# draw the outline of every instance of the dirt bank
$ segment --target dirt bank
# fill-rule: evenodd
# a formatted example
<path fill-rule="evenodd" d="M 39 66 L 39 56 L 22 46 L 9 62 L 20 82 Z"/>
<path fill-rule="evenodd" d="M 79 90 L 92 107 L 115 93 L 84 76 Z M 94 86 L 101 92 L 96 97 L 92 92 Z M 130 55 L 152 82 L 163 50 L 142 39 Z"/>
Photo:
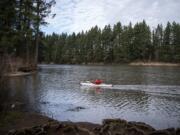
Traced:
<path fill-rule="evenodd" d="M 152 127 L 151 126 L 144 123 L 138 122 L 129 122 L 125 120 L 117 119 L 109 119 L 103 120 L 102 125 L 94 124 L 93 123 L 79 122 L 75 123 L 71 122 L 59 122 L 45 116 L 40 115 L 33 113 L 11 112 L 7 112 L 10 114 L 6 114 L 2 119 L 1 117 L 0 129 L 0 133 L 1 135 L 5 134 L 12 135 L 180 135 L 180 129 L 176 129 L 172 128 L 161 130 L 157 130 Z"/>

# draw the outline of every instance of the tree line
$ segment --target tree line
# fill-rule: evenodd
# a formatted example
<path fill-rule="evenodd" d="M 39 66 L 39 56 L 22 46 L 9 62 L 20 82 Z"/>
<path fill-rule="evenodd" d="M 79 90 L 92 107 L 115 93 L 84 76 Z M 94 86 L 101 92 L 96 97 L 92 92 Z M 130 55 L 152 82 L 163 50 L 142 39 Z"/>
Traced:
<path fill-rule="evenodd" d="M 54 5 L 56 1 L 52 0 L 47 1 L 45 0 L 1 0 L 0 3 L 0 54 L 6 54 L 14 57 L 18 57 L 22 58 L 25 62 L 25 64 L 30 65 L 30 64 L 35 66 L 37 65 L 39 42 L 40 42 L 40 38 L 43 34 L 40 30 L 40 26 L 47 24 L 44 18 L 50 15 L 52 5 Z"/>
<path fill-rule="evenodd" d="M 41 42 L 40 49 L 40 54 L 39 58 L 40 62 L 55 63 L 81 64 L 94 63 L 117 63 L 138 61 L 142 61 L 147 62 L 151 61 L 162 62 L 180 62 L 180 24 L 175 22 L 172 23 L 168 22 L 164 29 L 162 24 L 158 24 L 156 28 L 151 29 L 146 23 L 144 19 L 142 22 L 138 22 L 133 27 L 130 22 L 128 26 L 124 26 L 119 22 L 112 27 L 110 25 L 106 25 L 102 30 L 97 26 L 93 27 L 89 30 L 84 32 L 68 34 L 64 33 L 60 34 L 56 34 L 54 33 L 50 35 L 45 35 Z"/>
<path fill-rule="evenodd" d="M 96 26 L 87 31 L 83 31 L 79 33 L 65 34 L 67 33 L 58 34 L 44 35 L 40 28 L 43 25 L 47 25 L 45 18 L 50 15 L 51 7 L 55 4 L 55 0 L 49 0 L 48 2 L 45 0 L 0 0 L 0 55 L 2 52 L 15 57 L 21 57 L 27 65 L 37 65 L 39 59 L 40 62 L 55 63 L 67 63 L 71 64 L 92 63 L 116 63 L 138 61 L 151 61 L 174 62 L 180 62 L 180 24 L 175 22 L 169 23 L 164 27 L 160 24 L 155 28 L 151 29 L 146 23 L 145 21 L 140 22 L 133 25 L 130 23 L 124 26 L 119 22 L 113 26 L 107 25 L 102 29 Z"/>

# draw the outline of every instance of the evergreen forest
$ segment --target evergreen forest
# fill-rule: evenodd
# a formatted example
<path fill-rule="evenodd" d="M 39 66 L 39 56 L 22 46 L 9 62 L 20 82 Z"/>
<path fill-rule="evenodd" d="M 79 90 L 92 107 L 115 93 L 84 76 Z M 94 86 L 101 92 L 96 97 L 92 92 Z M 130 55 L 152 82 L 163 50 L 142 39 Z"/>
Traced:
<path fill-rule="evenodd" d="M 169 62 L 176 63 L 180 62 L 180 24 L 175 22 L 167 22 L 167 24 L 164 28 L 162 24 L 158 24 L 156 28 L 149 27 L 144 19 L 142 22 L 137 22 L 134 26 L 130 23 L 125 26 L 119 22 L 112 27 L 111 25 L 107 25 L 102 29 L 96 26 L 87 31 L 83 31 L 79 33 L 65 34 L 67 33 L 57 34 L 45 35 L 42 40 L 40 47 L 40 53 L 39 60 L 40 62 L 53 63 L 79 64 L 98 63 L 127 63 L 136 61 L 149 62 Z"/>
<path fill-rule="evenodd" d="M 59 34 L 53 33 L 49 35 L 45 34 L 40 27 L 47 24 L 45 17 L 53 17 L 56 15 L 51 13 L 51 7 L 55 4 L 55 0 L 44 1 L 46 0 L 4 0 L 0 2 L 0 54 L 6 54 L 12 58 L 19 58 L 23 59 L 24 63 L 27 67 L 30 66 L 36 67 L 38 63 L 46 63 L 69 64 L 77 64 L 100 63 L 107 63 L 111 64 L 116 63 L 126 63 L 139 61 L 148 62 L 169 62 L 176 63 L 180 62 L 180 24 L 176 22 L 167 22 L 167 25 L 158 24 L 156 28 L 149 26 L 145 20 L 132 25 L 131 21 L 128 25 L 122 25 L 120 21 L 114 25 L 107 25 L 102 28 L 95 26 L 89 30 L 70 34 L 65 33 Z"/>

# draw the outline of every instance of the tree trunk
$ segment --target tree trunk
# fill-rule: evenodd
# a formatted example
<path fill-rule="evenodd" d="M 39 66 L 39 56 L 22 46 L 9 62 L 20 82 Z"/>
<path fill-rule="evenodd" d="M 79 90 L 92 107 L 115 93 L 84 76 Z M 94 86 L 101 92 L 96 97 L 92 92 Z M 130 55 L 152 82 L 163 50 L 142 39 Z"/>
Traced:
<path fill-rule="evenodd" d="M 40 18 L 39 20 L 40 13 L 39 9 L 40 7 L 40 3 L 41 2 L 37 1 L 37 18 L 38 16 L 37 22 L 36 31 L 36 35 L 35 48 L 35 56 L 34 63 L 34 67 L 37 68 L 38 60 L 38 56 L 39 42 L 39 32 Z"/>
<path fill-rule="evenodd" d="M 37 67 L 38 61 L 38 56 L 39 42 L 39 27 L 36 34 L 35 50 L 35 53 L 34 66 Z"/>

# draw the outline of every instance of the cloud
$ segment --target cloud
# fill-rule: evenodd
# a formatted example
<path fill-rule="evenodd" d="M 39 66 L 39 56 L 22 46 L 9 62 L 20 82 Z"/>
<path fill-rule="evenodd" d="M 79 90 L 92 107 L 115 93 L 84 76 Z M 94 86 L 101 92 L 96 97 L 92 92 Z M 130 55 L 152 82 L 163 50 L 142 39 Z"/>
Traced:
<path fill-rule="evenodd" d="M 166 24 L 168 20 L 169 22 L 175 21 L 180 22 L 180 1 L 178 0 L 56 0 L 56 5 L 52 9 L 52 13 L 56 13 L 56 17 L 54 19 L 50 18 L 46 19 L 49 24 L 47 27 L 42 27 L 42 30 L 46 32 L 46 33 L 50 33 L 54 32 L 59 33 L 65 32 L 70 33 L 75 32 L 79 32 L 83 30 L 87 30 L 96 25 L 102 28 L 107 24 L 113 25 L 119 21 L 123 23 L 121 24 L 127 25 L 130 21 L 134 24 L 145 19 L 148 24 L 152 27 L 155 27 L 159 23 Z"/>

